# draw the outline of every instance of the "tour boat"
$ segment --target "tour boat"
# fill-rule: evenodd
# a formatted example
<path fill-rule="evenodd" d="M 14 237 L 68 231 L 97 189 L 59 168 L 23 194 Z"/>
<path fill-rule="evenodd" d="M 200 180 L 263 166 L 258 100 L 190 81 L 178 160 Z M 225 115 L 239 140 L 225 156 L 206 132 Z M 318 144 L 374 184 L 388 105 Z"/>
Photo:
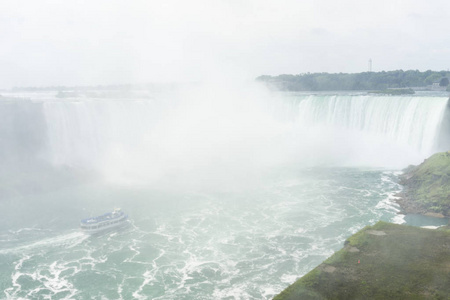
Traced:
<path fill-rule="evenodd" d="M 120 208 L 115 208 L 112 212 L 106 213 L 102 215 L 81 220 L 80 226 L 83 231 L 87 233 L 95 233 L 122 226 L 128 223 L 128 215 L 123 212 Z"/>

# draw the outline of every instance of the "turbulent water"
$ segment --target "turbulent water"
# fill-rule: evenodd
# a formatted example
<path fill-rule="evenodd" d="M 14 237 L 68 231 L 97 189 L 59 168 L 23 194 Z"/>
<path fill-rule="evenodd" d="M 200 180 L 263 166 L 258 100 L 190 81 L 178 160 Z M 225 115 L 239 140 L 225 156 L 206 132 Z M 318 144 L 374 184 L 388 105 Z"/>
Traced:
<path fill-rule="evenodd" d="M 51 93 L 12 94 L 32 99 L 0 100 L 2 155 L 2 184 L 0 188 L 2 219 L 0 223 L 0 286 L 3 293 L 0 298 L 29 299 L 269 299 L 342 247 L 346 238 L 363 227 L 379 220 L 413 223 L 417 225 L 439 225 L 436 220 L 397 215 L 398 207 L 393 202 L 394 194 L 401 189 L 396 182 L 400 169 L 411 163 L 417 163 L 441 147 L 446 135 L 447 97 L 429 96 L 388 97 L 359 95 L 270 94 L 259 90 L 227 91 L 214 89 L 152 94 L 146 98 L 110 99 L 84 97 L 57 99 Z M 122 207 L 130 216 L 129 227 L 93 236 L 84 235 L 78 228 L 79 220 L 91 215 L 101 214 L 116 206 Z"/>

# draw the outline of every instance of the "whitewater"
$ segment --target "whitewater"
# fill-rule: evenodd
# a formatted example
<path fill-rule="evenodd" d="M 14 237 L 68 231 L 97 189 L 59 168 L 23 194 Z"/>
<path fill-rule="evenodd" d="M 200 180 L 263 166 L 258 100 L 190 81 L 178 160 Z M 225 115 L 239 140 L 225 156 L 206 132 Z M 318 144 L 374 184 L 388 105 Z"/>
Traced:
<path fill-rule="evenodd" d="M 417 163 L 448 146 L 448 96 L 427 94 L 396 96 L 338 93 L 319 94 L 270 92 L 258 87 L 233 89 L 215 86 L 140 93 L 130 96 L 104 97 L 100 94 L 63 98 L 56 97 L 57 92 L 3 93 L 0 102 L 1 179 L 0 272 L 1 299 L 270 299 L 342 247 L 345 239 L 360 229 L 380 220 L 418 225 L 440 225 L 437 219 L 401 215 L 394 196 L 402 189 L 397 180 L 402 168 Z M 94 236 L 84 235 L 78 228 L 80 219 L 105 212 L 120 206 L 130 217 L 130 225 L 123 229 Z"/>

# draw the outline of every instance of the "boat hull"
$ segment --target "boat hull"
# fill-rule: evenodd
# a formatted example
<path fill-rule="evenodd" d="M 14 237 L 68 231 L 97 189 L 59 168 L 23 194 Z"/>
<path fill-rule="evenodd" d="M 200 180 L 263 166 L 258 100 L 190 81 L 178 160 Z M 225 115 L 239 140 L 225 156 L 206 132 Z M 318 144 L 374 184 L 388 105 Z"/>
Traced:
<path fill-rule="evenodd" d="M 80 226 L 82 231 L 89 234 L 93 234 L 110 230 L 126 226 L 128 223 L 129 225 L 128 217 L 125 213 L 120 210 L 115 210 L 111 213 L 108 213 L 100 216 L 86 219 L 82 220 Z"/>

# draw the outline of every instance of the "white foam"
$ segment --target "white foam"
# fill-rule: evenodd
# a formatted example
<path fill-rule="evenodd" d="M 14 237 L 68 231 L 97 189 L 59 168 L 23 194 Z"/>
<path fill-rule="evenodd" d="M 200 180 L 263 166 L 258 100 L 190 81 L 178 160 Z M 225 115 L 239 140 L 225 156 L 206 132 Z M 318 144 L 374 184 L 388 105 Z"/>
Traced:
<path fill-rule="evenodd" d="M 395 215 L 392 219 L 392 222 L 395 224 L 402 224 L 406 223 L 405 219 L 405 215 L 401 214 L 399 214 Z"/>
<path fill-rule="evenodd" d="M 286 274 L 285 274 L 281 276 L 281 282 L 285 283 L 289 285 L 293 283 L 298 279 L 300 275 Z"/>
<path fill-rule="evenodd" d="M 79 244 L 89 237 L 81 232 L 74 232 L 72 233 L 66 234 L 44 239 L 29 244 L 16 247 L 8 249 L 4 249 L 0 250 L 0 254 L 15 253 L 25 251 L 33 250 L 37 248 L 43 248 L 51 246 L 62 246 L 71 247 Z"/>
<path fill-rule="evenodd" d="M 155 280 L 155 278 L 154 271 L 152 271 L 146 270 L 143 275 L 142 273 L 142 278 L 144 279 L 142 283 L 136 291 L 132 294 L 135 299 L 148 299 L 148 297 L 144 295 L 141 294 L 143 290 L 143 288 L 153 280 Z"/>
<path fill-rule="evenodd" d="M 429 225 L 427 226 L 421 226 L 421 228 L 430 229 L 436 229 L 442 226 L 433 226 Z"/>

